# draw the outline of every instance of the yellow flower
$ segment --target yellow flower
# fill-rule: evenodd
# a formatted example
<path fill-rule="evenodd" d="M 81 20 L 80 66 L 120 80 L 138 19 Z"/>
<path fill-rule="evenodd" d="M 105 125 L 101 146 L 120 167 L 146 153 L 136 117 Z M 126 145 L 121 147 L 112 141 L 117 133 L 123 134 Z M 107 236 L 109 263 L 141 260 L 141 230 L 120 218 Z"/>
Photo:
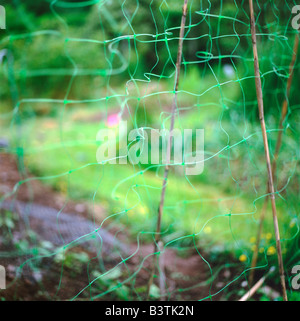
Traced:
<path fill-rule="evenodd" d="M 267 251 L 267 255 L 274 255 L 276 252 L 276 248 L 274 246 L 270 246 Z"/>
<path fill-rule="evenodd" d="M 259 253 L 263 253 L 264 252 L 264 248 L 262 247 L 260 248 L 259 249 Z"/>
<path fill-rule="evenodd" d="M 138 208 L 138 212 L 143 215 L 146 215 L 148 212 L 148 208 L 145 206 L 139 206 Z"/>
<path fill-rule="evenodd" d="M 256 237 L 252 236 L 250 239 L 250 243 L 255 243 L 256 241 Z"/>
<path fill-rule="evenodd" d="M 210 226 L 206 226 L 203 231 L 204 231 L 205 234 L 210 234 L 212 230 Z"/>
<path fill-rule="evenodd" d="M 241 262 L 245 262 L 247 260 L 247 256 L 245 254 L 241 254 L 243 255 L 240 255 L 239 259 Z"/>
<path fill-rule="evenodd" d="M 271 233 L 267 233 L 266 235 L 266 239 L 269 240 L 272 238 L 272 234 Z"/>

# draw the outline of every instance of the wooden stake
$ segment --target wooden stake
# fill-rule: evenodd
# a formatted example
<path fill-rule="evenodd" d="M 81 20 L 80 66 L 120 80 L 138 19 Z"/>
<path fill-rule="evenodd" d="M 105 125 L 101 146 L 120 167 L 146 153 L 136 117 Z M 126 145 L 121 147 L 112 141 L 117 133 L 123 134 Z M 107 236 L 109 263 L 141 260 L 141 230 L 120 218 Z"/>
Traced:
<path fill-rule="evenodd" d="M 267 274 L 263 277 L 247 292 L 239 301 L 245 301 L 252 297 L 256 292 L 263 284 L 265 280 L 275 269 L 276 268 L 272 267 Z"/>
<path fill-rule="evenodd" d="M 280 239 L 280 235 L 276 208 L 275 197 L 275 193 L 273 181 L 272 167 L 271 165 L 268 141 L 264 116 L 264 110 L 262 88 L 259 68 L 259 64 L 257 48 L 256 36 L 255 21 L 253 4 L 253 0 L 249 0 L 250 12 L 250 16 L 251 20 L 250 23 L 252 39 L 252 43 L 254 59 L 254 64 L 255 80 L 257 99 L 258 104 L 259 116 L 262 132 L 265 154 L 267 168 L 268 180 L 268 190 L 270 193 L 269 197 L 270 197 L 272 207 L 273 219 L 275 235 L 279 269 L 283 297 L 284 301 L 288 301 L 287 297 L 284 272 Z"/>
<path fill-rule="evenodd" d="M 184 0 L 180 31 L 178 47 L 176 66 L 175 84 L 174 88 L 175 92 L 171 112 L 171 116 L 170 133 L 167 145 L 166 166 L 165 166 L 163 183 L 160 201 L 158 212 L 157 223 L 154 245 L 154 253 L 158 252 L 158 244 L 160 240 L 161 228 L 161 224 L 163 212 L 167 182 L 170 167 L 170 163 L 172 146 L 172 138 L 171 134 L 174 129 L 175 117 L 177 102 L 177 93 L 179 85 L 180 74 L 182 58 L 184 31 L 186 21 L 188 0 Z M 149 297 L 150 288 L 153 283 L 153 279 L 155 271 L 156 259 L 157 261 L 156 255 L 154 255 L 153 258 L 152 268 L 148 285 L 148 292 L 147 296 Z"/>
<path fill-rule="evenodd" d="M 297 57 L 299 44 L 299 32 L 295 36 L 293 51 L 292 59 L 289 68 L 289 77 L 287 82 L 286 91 L 286 95 L 284 101 L 282 105 L 280 122 L 279 123 L 279 128 L 280 130 L 278 134 L 272 165 L 273 181 L 275 181 L 276 175 L 277 165 L 277 161 L 282 142 L 283 128 L 283 124 L 287 114 L 288 100 L 290 92 L 294 71 L 294 69 Z M 250 287 L 253 283 L 253 281 L 255 272 L 255 268 L 257 265 L 258 254 L 264 220 L 268 202 L 268 197 L 266 197 L 264 201 L 263 207 L 261 213 L 257 235 L 256 240 L 256 246 L 252 257 L 251 268 L 252 268 L 249 277 L 249 281 Z M 269 190 L 266 191 L 269 193 Z"/>

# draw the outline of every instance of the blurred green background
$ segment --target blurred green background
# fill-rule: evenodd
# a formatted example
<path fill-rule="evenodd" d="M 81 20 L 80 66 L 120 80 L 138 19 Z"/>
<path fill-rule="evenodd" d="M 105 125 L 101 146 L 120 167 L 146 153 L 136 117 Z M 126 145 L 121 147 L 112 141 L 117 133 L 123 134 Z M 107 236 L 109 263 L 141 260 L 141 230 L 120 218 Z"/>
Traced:
<path fill-rule="evenodd" d="M 138 232 L 154 232 L 163 176 L 163 166 L 139 165 L 97 165 L 96 152 L 99 144 L 96 140 L 97 131 L 106 127 L 108 116 L 116 114 L 128 121 L 129 127 L 169 128 L 171 106 L 174 95 L 175 67 L 182 7 L 181 0 L 163 1 L 52 1 L 2 1 L 6 9 L 7 29 L 0 31 L 0 126 L 0 136 L 9 140 L 9 147 L 6 151 L 18 157 L 20 171 L 24 178 L 30 173 L 66 197 L 78 201 L 94 202 L 103 206 L 114 224 L 124 223 L 134 241 Z M 257 109 L 248 7 L 248 1 L 214 1 L 190 1 L 183 48 L 183 59 L 177 105 L 176 128 L 205 129 L 205 171 L 199 176 L 185 176 L 181 166 L 173 166 L 169 178 L 162 227 L 162 240 L 171 246 L 192 245 L 194 233 L 197 246 L 217 256 L 227 251 L 248 268 L 250 263 L 260 214 L 266 193 L 267 176 L 263 145 Z M 258 43 L 268 137 L 272 157 L 275 149 L 282 103 L 286 97 L 286 86 L 296 32 L 291 27 L 293 1 L 256 1 Z M 284 122 L 284 134 L 277 167 L 275 186 L 284 258 L 287 270 L 300 258 L 294 254 L 299 252 L 299 106 L 298 86 L 300 79 L 299 57 L 295 65 L 293 82 L 288 100 L 288 114 Z M 269 207 L 260 248 L 259 266 L 276 264 L 272 214 Z"/>

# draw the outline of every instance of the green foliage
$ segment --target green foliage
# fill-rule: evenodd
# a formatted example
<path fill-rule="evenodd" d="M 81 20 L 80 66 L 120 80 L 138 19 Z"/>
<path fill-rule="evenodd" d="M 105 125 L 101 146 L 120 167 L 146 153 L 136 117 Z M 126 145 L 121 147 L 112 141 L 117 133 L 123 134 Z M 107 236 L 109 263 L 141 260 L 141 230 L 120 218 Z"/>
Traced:
<path fill-rule="evenodd" d="M 146 242 L 152 242 L 163 177 L 163 166 L 118 166 L 97 164 L 95 154 L 98 144 L 95 139 L 98 130 L 104 128 L 107 114 L 120 113 L 129 120 L 131 127 L 160 128 L 169 124 L 170 110 L 174 97 L 175 66 L 182 9 L 182 0 L 162 1 L 102 1 L 90 6 L 81 1 L 15 1 L 4 3 L 7 13 L 8 29 L 0 32 L 0 52 L 5 53 L 0 65 L 1 137 L 10 134 L 10 152 L 17 154 L 21 149 L 24 168 L 64 197 L 73 200 L 99 202 L 115 226 L 120 223 L 128 228 L 128 234 L 135 242 L 137 234 Z M 162 240 L 168 246 L 176 248 L 182 257 L 188 254 L 184 249 L 199 245 L 208 250 L 209 262 L 219 268 L 220 262 L 234 261 L 240 268 L 249 269 L 261 207 L 266 194 L 266 183 L 264 151 L 258 119 L 248 9 L 246 1 L 190 1 L 184 44 L 175 125 L 180 128 L 205 128 L 205 172 L 197 177 L 186 177 L 179 166 L 170 169 L 162 227 Z M 299 58 L 295 65 L 294 81 L 289 97 L 285 95 L 295 33 L 290 26 L 290 3 L 278 1 L 256 2 L 259 58 L 269 141 L 272 157 L 277 139 L 279 116 L 284 99 L 289 98 L 288 115 L 284 123 L 284 134 L 276 182 L 277 203 L 286 265 L 288 269 L 299 260 L 298 212 L 299 172 L 298 160 L 299 112 L 298 85 L 300 78 Z M 56 253 L 54 261 L 66 267 L 74 278 L 87 269 L 91 259 L 85 252 L 55 250 L 52 244 L 38 242 L 34 234 L 14 243 L 17 251 L 31 256 L 36 265 L 41 264 L 40 256 L 49 257 Z M 122 270 L 116 268 L 106 272 L 90 271 L 89 279 L 93 294 L 110 295 L 115 299 L 132 300 L 132 288 L 123 280 L 127 277 Z M 273 235 L 266 232 L 262 238 L 259 255 L 258 274 L 277 261 Z M 15 226 L 15 219 L 12 213 L 3 211 L 0 217 L 0 228 L 8 235 Z M 269 208 L 263 230 L 271 232 L 273 223 Z M 160 290 L 153 284 L 149 294 L 154 300 L 159 298 Z M 134 289 L 137 295 L 146 293 L 145 285 Z M 278 278 L 272 275 L 269 279 L 272 285 L 279 286 Z M 261 291 L 259 300 L 268 300 L 272 298 Z M 235 296 L 245 294 L 245 289 L 237 289 Z M 20 169 L 24 178 L 28 173 Z M 33 247 L 29 240 L 37 241 Z"/>
<path fill-rule="evenodd" d="M 14 59 L 13 74 L 21 98 L 34 97 L 38 95 L 63 100 L 71 80 L 73 84 L 68 99 L 84 99 L 93 98 L 98 90 L 108 82 L 103 78 L 110 70 L 121 68 L 122 72 L 109 78 L 109 84 L 115 86 L 129 77 L 145 80 L 150 76 L 154 80 L 153 74 L 160 79 L 173 77 L 177 52 L 177 40 L 181 18 L 182 4 L 180 0 L 172 1 L 172 6 L 169 2 L 127 1 L 106 1 L 97 6 L 76 6 L 76 2 L 64 8 L 63 3 L 57 2 L 52 8 L 49 1 L 34 2 L 29 0 L 24 3 L 16 0 L 6 5 L 8 26 L 7 34 L 27 33 L 36 30 L 50 30 L 57 33 L 11 40 L 8 46 Z M 189 26 L 186 31 L 186 37 L 195 41 L 186 41 L 184 48 L 184 62 L 192 62 L 195 68 L 189 74 L 196 92 L 200 92 L 197 87 L 199 76 L 213 68 L 215 75 L 220 78 L 223 66 L 227 64 L 237 69 L 241 78 L 238 82 L 242 93 L 235 99 L 243 101 L 236 107 L 245 109 L 244 114 L 252 121 L 257 121 L 256 94 L 253 78 L 252 53 L 249 39 L 239 36 L 249 32 L 248 15 L 243 6 L 236 3 L 225 2 L 220 5 L 205 1 L 200 3 L 193 2 L 190 7 Z M 292 37 L 287 33 L 289 29 L 284 29 L 291 13 L 286 5 L 279 10 L 279 5 L 276 1 L 272 4 L 268 2 L 258 9 L 261 13 L 258 17 L 257 28 L 259 32 L 269 33 L 275 36 L 259 38 L 260 62 L 265 100 L 265 110 L 272 115 L 277 115 L 285 95 L 289 64 L 292 52 Z M 102 43 L 72 42 L 65 43 L 69 38 L 84 39 L 97 39 L 101 41 L 115 39 L 113 48 Z M 12 66 L 6 65 L 0 74 L 1 79 L 7 78 Z M 8 89 L 5 85 L 0 92 L 1 99 L 9 100 Z M 296 99 L 292 88 L 290 106 L 295 106 Z M 284 47 L 285 36 L 289 37 L 290 48 Z M 79 69 L 87 75 L 73 78 Z M 137 35 L 135 39 L 118 38 L 125 35 Z M 157 42 L 148 38 L 148 34 L 157 35 Z M 2 33 L 3 45 L 7 44 L 6 33 Z M 25 107 L 39 113 L 39 108 Z M 300 76 L 298 67 L 295 82 Z M 13 19 L 17 12 L 21 19 Z M 278 92 L 272 91 L 275 86 Z M 203 54 L 208 58 L 203 60 Z M 97 70 L 99 75 L 93 74 Z"/>
<path fill-rule="evenodd" d="M 121 270 L 118 268 L 114 268 L 114 269 L 103 275 L 99 272 L 95 271 L 93 271 L 91 275 L 94 279 L 95 280 L 96 288 L 93 290 L 97 292 L 95 293 L 104 293 L 103 295 L 105 295 L 105 293 L 112 293 L 113 297 L 114 296 L 119 300 L 125 301 L 129 301 L 132 299 L 131 296 L 131 291 L 128 285 L 121 283 L 120 280 L 123 274 Z"/>
<path fill-rule="evenodd" d="M 85 267 L 90 260 L 89 255 L 85 252 L 64 251 L 62 248 L 55 256 L 54 261 L 57 263 L 61 263 L 72 272 L 73 277 L 74 276 L 82 271 L 84 265 Z"/>
<path fill-rule="evenodd" d="M 15 222 L 16 218 L 14 214 L 12 212 L 8 211 L 1 211 L 0 222 L 0 228 L 2 229 L 6 229 L 10 230 L 14 228 L 15 226 Z"/>

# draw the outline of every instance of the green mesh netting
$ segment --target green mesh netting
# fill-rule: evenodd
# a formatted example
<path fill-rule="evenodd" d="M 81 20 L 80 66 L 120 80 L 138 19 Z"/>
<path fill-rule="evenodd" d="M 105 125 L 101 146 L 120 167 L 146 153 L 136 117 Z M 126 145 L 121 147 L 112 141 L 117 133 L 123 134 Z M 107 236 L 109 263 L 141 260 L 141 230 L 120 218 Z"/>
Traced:
<path fill-rule="evenodd" d="M 94 300 L 237 300 L 272 267 L 276 267 L 252 299 L 281 299 L 281 293 L 271 206 L 267 187 L 268 181 L 262 135 L 258 115 L 248 1 L 189 1 L 184 29 L 181 24 L 183 0 L 162 1 L 129 0 L 53 1 L 1 1 L 5 9 L 6 29 L 0 30 L 0 163 L 1 167 L 0 178 L 0 264 L 6 268 L 6 290 L 0 290 L 1 299 Z M 299 114 L 298 82 L 300 78 L 297 39 L 299 32 L 292 27 L 294 1 L 255 1 L 256 33 L 268 139 L 271 158 L 277 165 L 273 176 L 288 297 L 299 299 L 293 285 L 292 267 L 299 264 Z M 140 129 L 144 132 L 170 128 L 173 119 L 176 130 L 192 129 L 194 145 L 196 129 L 204 129 L 204 171 L 198 175 L 186 175 L 186 163 L 169 165 L 168 177 L 164 176 L 166 163 L 127 164 L 118 163 L 122 157 L 116 156 L 117 164 L 101 163 L 95 157 L 101 143 L 96 139 L 99 130 L 108 128 L 118 135 L 122 121 L 127 121 L 127 130 Z M 158 212 L 164 186 L 166 191 L 159 233 L 157 228 Z M 180 78 L 176 67 L 180 42 L 182 46 Z M 257 253 L 257 263 L 253 265 L 253 253 Z M 283 104 L 288 110 L 281 119 Z M 128 149 L 137 141 L 127 141 Z M 254 280 L 248 282 L 252 270 Z M 261 212 L 266 216 L 261 224 Z M 159 244 L 153 245 L 159 234 Z M 185 37 L 179 37 L 181 28 Z M 281 140 L 276 153 L 279 135 Z"/>

